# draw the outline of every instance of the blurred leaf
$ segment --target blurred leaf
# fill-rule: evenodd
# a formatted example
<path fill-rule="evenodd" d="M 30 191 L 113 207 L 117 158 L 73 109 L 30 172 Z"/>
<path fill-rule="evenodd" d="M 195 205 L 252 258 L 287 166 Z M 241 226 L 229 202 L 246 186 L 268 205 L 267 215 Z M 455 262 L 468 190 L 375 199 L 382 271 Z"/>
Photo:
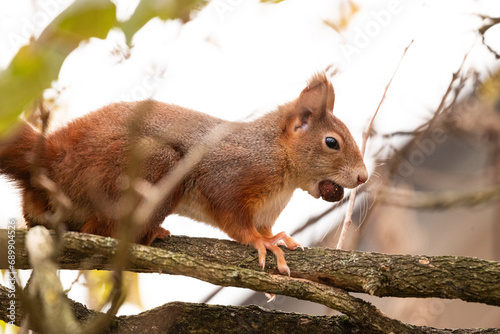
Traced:
<path fill-rule="evenodd" d="M 84 273 L 86 280 L 86 284 L 88 288 L 88 302 L 92 309 L 101 309 L 107 301 L 110 294 L 114 286 L 112 277 L 113 273 L 108 271 L 93 270 L 91 271 L 85 271 Z M 123 286 L 121 298 L 123 302 L 128 302 L 136 305 L 141 308 L 143 307 L 139 289 L 139 273 L 123 272 Z"/>
<path fill-rule="evenodd" d="M 359 12 L 360 8 L 358 5 L 351 0 L 347 1 L 347 6 L 341 6 L 340 9 L 341 10 L 340 17 L 337 22 L 333 22 L 329 20 L 325 20 L 324 23 L 329 26 L 336 31 L 340 33 L 343 30 L 347 29 L 351 21 L 355 15 Z"/>
<path fill-rule="evenodd" d="M 189 16 L 192 10 L 201 7 L 206 3 L 206 0 L 141 0 L 133 15 L 128 21 L 124 22 L 119 25 L 122 30 L 125 34 L 127 42 L 130 46 L 134 34 L 153 18 L 158 17 L 163 20 L 179 18 L 185 22 L 189 20 Z"/>
<path fill-rule="evenodd" d="M 16 121 L 19 115 L 36 99 L 41 96 L 44 89 L 50 87 L 52 81 L 57 79 L 61 66 L 68 54 L 72 51 L 83 41 L 92 37 L 105 38 L 110 30 L 116 23 L 116 7 L 108 0 L 78 0 L 56 17 L 42 33 L 39 39 L 20 49 L 7 69 L 0 73 L 0 135 L 4 134 Z"/>
<path fill-rule="evenodd" d="M 117 26 L 115 5 L 109 0 L 78 0 L 60 14 L 42 33 L 39 39 L 20 49 L 7 69 L 0 73 L 0 135 L 5 134 L 15 123 L 19 115 L 37 99 L 42 95 L 44 89 L 50 87 L 52 81 L 57 79 L 61 66 L 68 55 L 82 42 L 92 37 L 105 38 L 113 26 Z M 187 22 L 191 10 L 204 4 L 206 0 L 143 0 L 139 4 L 131 19 L 119 25 L 123 30 L 129 43 L 136 32 L 151 19 L 158 16 L 162 19 L 180 18 Z"/>
<path fill-rule="evenodd" d="M 494 73 L 480 86 L 479 91 L 479 96 L 488 103 L 493 106 L 497 104 L 500 98 L 500 69 L 499 69 Z"/>
<path fill-rule="evenodd" d="M 88 302 L 89 306 L 93 309 L 99 309 L 103 307 L 107 300 L 113 288 L 112 272 L 108 271 L 92 270 L 84 273 L 86 280 L 86 284 L 88 288 Z"/>
<path fill-rule="evenodd" d="M 126 294 L 126 302 L 131 303 L 138 306 L 138 307 L 143 308 L 139 285 L 139 273 L 129 272 L 124 272 L 124 282 Z"/>

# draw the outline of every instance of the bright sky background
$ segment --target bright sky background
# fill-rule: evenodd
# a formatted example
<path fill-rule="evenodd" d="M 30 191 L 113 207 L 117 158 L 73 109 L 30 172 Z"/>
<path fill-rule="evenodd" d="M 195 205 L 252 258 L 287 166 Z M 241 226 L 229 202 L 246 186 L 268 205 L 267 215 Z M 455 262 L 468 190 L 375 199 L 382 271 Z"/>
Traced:
<path fill-rule="evenodd" d="M 74 118 L 111 102 L 149 98 L 182 105 L 230 120 L 244 120 L 258 116 L 298 96 L 311 75 L 332 65 L 338 73 L 332 79 L 336 92 L 335 114 L 347 124 L 358 141 L 368 120 L 376 109 L 384 90 L 406 46 L 414 40 L 390 88 L 375 124 L 376 130 L 382 133 L 412 130 L 431 116 L 465 54 L 470 52 L 464 68 L 477 70 L 484 76 L 495 67 L 494 57 L 482 44 L 476 29 L 483 23 L 476 14 L 500 16 L 500 1 L 448 0 L 427 1 L 407 0 L 355 0 L 359 10 L 339 32 L 328 26 L 325 21 L 340 25 L 340 20 L 350 16 L 347 1 L 307 0 L 288 0 L 273 5 L 247 0 L 214 0 L 184 26 L 178 21 L 151 20 L 134 38 L 130 58 L 122 62 L 111 52 L 119 45 L 124 46 L 124 35 L 118 30 L 112 30 L 106 40 L 95 39 L 80 47 L 68 57 L 54 86 L 64 91 L 57 98 L 59 109 L 53 125 L 57 127 Z M 67 0 L 0 0 L 0 70 L 6 67 L 23 41 L 26 43 L 30 34 L 38 35 L 49 21 L 72 2 Z M 148 309 L 173 300 L 200 301 L 214 289 L 210 284 L 194 284 L 192 279 L 162 275 L 149 275 L 141 279 L 144 308 Z M 274 227 L 274 232 L 290 231 L 310 217 L 328 208 L 329 204 L 298 191 Z M 226 238 L 224 234 L 204 225 L 176 217 L 169 217 L 164 226 L 174 234 Z M 20 200 L 16 191 L 4 182 L 0 182 L 0 226 L 5 226 L 9 217 L 21 217 Z M 306 246 L 322 238 L 327 231 L 334 228 L 343 212 L 339 211 L 328 216 L 314 233 L 309 231 L 296 237 Z M 226 290 L 212 302 L 233 304 L 244 297 L 246 292 L 234 294 L 235 288 Z M 488 43 L 500 53 L 500 28 L 496 27 L 486 34 Z M 133 10 L 135 1 L 118 1 L 119 16 L 125 17 Z M 382 143 L 373 141 L 367 153 L 367 164 L 373 168 L 373 152 L 377 152 Z M 86 289 L 75 287 L 69 297 L 80 296 Z M 137 309 L 131 306 L 121 311 L 135 313 Z M 190 284 L 184 289 L 172 288 L 182 283 Z M 54 96 L 54 90 L 48 90 L 47 97 Z"/>

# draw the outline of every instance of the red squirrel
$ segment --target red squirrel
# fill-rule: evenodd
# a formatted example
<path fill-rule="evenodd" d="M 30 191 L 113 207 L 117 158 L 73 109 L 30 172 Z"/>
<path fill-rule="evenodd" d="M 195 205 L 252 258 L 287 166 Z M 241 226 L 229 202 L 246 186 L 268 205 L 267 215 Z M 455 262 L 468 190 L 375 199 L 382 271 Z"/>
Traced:
<path fill-rule="evenodd" d="M 290 274 L 283 252 L 277 245 L 284 245 L 291 250 L 302 246 L 284 232 L 273 235 L 272 226 L 298 187 L 317 198 L 321 197 L 328 201 L 339 201 L 343 196 L 343 188 L 354 188 L 368 180 L 368 174 L 360 152 L 348 129 L 333 113 L 335 96 L 332 84 L 324 74 L 317 74 L 309 82 L 298 98 L 253 121 L 247 122 L 230 122 L 179 106 L 153 101 L 111 104 L 74 120 L 62 128 L 45 135 L 43 152 L 37 159 L 38 168 L 72 201 L 72 208 L 62 217 L 69 230 L 108 236 L 115 236 L 121 220 L 110 213 L 108 203 L 118 203 L 124 187 L 120 183 L 127 170 L 132 142 L 131 127 L 135 126 L 136 139 L 147 144 L 145 158 L 138 173 L 143 180 L 155 185 L 197 144 L 205 140 L 210 131 L 219 125 L 230 124 L 229 131 L 201 159 L 165 197 L 147 223 L 137 235 L 136 242 L 147 246 L 156 238 L 164 239 L 171 233 L 160 227 L 166 216 L 174 213 L 207 223 L 219 228 L 239 243 L 251 245 L 257 249 L 260 267 L 264 267 L 266 251 L 270 250 L 276 257 L 279 272 Z M 22 191 L 24 217 L 29 227 L 36 225 L 47 225 L 46 214 L 54 211 L 54 195 L 34 184 L 32 176 L 35 151 L 42 135 L 40 131 L 23 121 L 14 135 L 0 142 L 0 172 L 16 183 Z M 140 109 L 140 120 L 136 117 Z"/>

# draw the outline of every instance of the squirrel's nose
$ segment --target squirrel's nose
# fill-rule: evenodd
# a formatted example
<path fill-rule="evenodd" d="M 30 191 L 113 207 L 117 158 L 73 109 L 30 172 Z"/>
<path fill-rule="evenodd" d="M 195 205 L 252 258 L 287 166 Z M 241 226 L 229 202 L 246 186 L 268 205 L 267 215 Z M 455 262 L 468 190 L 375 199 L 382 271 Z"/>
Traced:
<path fill-rule="evenodd" d="M 358 185 L 360 185 L 366 182 L 368 178 L 368 174 L 366 170 L 362 173 L 358 174 L 357 181 L 358 181 Z"/>

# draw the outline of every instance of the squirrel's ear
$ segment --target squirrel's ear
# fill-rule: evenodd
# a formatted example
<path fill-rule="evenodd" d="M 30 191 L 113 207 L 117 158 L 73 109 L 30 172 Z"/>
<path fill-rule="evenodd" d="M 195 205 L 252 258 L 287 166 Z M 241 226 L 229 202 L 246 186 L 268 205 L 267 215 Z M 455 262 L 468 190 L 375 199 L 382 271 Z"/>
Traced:
<path fill-rule="evenodd" d="M 314 122 L 314 119 L 318 119 L 325 116 L 327 112 L 332 113 L 335 99 L 335 96 L 332 84 L 328 79 L 325 74 L 316 74 L 310 81 L 308 85 L 301 93 L 297 100 L 293 111 L 289 115 L 287 123 L 287 128 L 291 130 L 291 132 L 295 133 L 307 130 L 311 122 Z"/>
<path fill-rule="evenodd" d="M 300 109 L 300 113 L 308 112 L 315 117 L 319 117 L 328 112 L 332 113 L 335 99 L 335 96 L 332 84 L 328 79 L 325 74 L 317 74 L 310 80 L 308 85 L 301 93 L 299 97 L 298 105 Z"/>
<path fill-rule="evenodd" d="M 287 126 L 290 131 L 294 133 L 301 132 L 307 130 L 310 120 L 311 116 L 311 112 L 307 111 L 305 111 L 299 114 L 296 114 L 289 118 L 288 122 L 288 126 Z"/>

